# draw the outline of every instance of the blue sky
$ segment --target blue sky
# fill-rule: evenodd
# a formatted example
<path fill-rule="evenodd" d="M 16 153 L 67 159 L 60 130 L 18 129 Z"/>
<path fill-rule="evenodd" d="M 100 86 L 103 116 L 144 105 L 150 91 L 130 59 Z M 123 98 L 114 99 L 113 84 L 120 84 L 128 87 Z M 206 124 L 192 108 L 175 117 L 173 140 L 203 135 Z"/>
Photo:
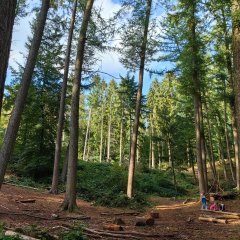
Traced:
<path fill-rule="evenodd" d="M 10 56 L 9 65 L 17 69 L 16 61 L 24 65 L 24 61 L 22 53 L 26 54 L 26 50 L 24 46 L 28 36 L 31 34 L 29 22 L 32 20 L 33 15 L 31 14 L 26 17 L 21 19 L 15 27 L 14 27 L 11 52 Z M 105 72 L 117 77 L 121 74 L 123 77 L 127 72 L 119 61 L 119 58 L 117 54 L 113 52 L 101 54 L 101 71 Z M 106 18 L 109 17 L 120 8 L 119 0 L 96 0 L 95 4 L 102 6 L 103 11 L 102 15 Z M 151 83 L 152 79 L 150 79 L 149 75 L 146 71 L 145 75 L 144 80 L 143 94 L 147 94 L 149 88 Z M 109 81 L 113 78 L 107 75 L 103 74 L 101 76 L 107 81 Z M 7 76 L 7 83 L 9 83 L 11 76 L 10 69 Z M 138 73 L 135 74 L 135 79 L 138 80 Z M 32 3 L 34 2 L 28 0 Z"/>

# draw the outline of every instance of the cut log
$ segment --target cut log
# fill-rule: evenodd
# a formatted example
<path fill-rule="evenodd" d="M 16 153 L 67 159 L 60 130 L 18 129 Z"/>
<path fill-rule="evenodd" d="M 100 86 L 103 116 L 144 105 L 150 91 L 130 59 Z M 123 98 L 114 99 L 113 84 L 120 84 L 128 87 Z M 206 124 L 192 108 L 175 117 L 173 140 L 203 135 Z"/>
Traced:
<path fill-rule="evenodd" d="M 227 224 L 227 220 L 225 219 L 219 219 L 208 217 L 199 217 L 198 219 L 201 221 L 211 222 L 216 223 L 222 223 Z"/>
<path fill-rule="evenodd" d="M 215 211 L 209 210 L 201 209 L 201 211 L 209 212 L 219 214 L 231 215 L 238 216 L 240 217 L 240 213 L 234 212 L 220 211 Z"/>
<path fill-rule="evenodd" d="M 136 221 L 135 226 L 153 226 L 155 221 L 153 220 L 155 219 L 150 216 L 145 216 L 143 217 L 136 217 Z"/>
<path fill-rule="evenodd" d="M 158 219 L 159 217 L 159 212 L 150 212 L 149 215 L 151 218 Z"/>
<path fill-rule="evenodd" d="M 26 240 L 39 240 L 35 238 L 34 238 L 24 235 L 18 233 L 13 231 L 7 230 L 4 235 L 7 236 L 15 237 L 19 236 L 21 239 Z"/>
<path fill-rule="evenodd" d="M 123 227 L 121 225 L 115 224 L 106 224 L 108 225 L 104 225 L 103 228 L 104 230 L 113 231 L 123 231 Z"/>
<path fill-rule="evenodd" d="M 121 219 L 123 218 L 114 218 L 113 223 L 114 224 L 121 225 L 125 225 L 125 222 Z"/>
<path fill-rule="evenodd" d="M 100 213 L 100 215 L 107 215 L 105 216 L 112 215 L 116 216 L 121 215 L 134 215 L 135 216 L 140 214 L 137 212 L 120 212 L 116 213 L 112 212 L 102 212 L 104 213 Z"/>

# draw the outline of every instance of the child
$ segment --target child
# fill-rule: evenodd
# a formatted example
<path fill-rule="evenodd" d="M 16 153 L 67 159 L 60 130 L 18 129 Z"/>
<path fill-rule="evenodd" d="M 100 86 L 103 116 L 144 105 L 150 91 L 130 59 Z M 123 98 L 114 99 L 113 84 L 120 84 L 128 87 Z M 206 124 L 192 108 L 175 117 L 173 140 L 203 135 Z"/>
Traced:
<path fill-rule="evenodd" d="M 216 202 L 215 201 L 212 205 L 211 203 L 210 210 L 214 211 L 218 211 L 219 210 L 218 207 L 218 203 Z"/>
<path fill-rule="evenodd" d="M 223 203 L 221 203 L 219 207 L 220 212 L 221 211 L 225 211 L 225 204 Z"/>
<path fill-rule="evenodd" d="M 207 200 L 204 194 L 201 194 L 201 201 L 202 205 L 201 209 L 207 210 L 208 208 L 207 204 Z"/>

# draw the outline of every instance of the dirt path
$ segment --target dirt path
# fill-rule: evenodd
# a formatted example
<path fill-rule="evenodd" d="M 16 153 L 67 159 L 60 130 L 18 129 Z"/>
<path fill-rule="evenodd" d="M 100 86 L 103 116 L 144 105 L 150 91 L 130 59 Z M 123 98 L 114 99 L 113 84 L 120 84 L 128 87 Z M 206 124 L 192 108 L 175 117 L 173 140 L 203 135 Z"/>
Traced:
<path fill-rule="evenodd" d="M 78 200 L 78 205 L 80 210 L 78 214 L 69 214 L 60 210 L 60 206 L 63 200 L 63 195 L 52 196 L 46 192 L 41 192 L 19 187 L 4 184 L 0 193 L 0 222 L 6 223 L 6 227 L 13 229 L 19 228 L 24 229 L 36 225 L 48 231 L 52 234 L 57 234 L 62 230 L 60 226 L 67 224 L 72 225 L 77 223 L 81 223 L 92 229 L 103 229 L 103 224 L 112 223 L 114 217 L 113 213 L 118 213 L 131 210 L 116 209 L 93 206 L 86 201 Z M 131 215 L 124 215 L 120 217 L 127 223 L 123 225 L 124 231 L 135 231 L 145 233 L 160 234 L 166 237 L 147 238 L 150 239 L 159 239 L 202 240 L 240 240 L 240 223 L 219 224 L 200 222 L 197 217 L 201 214 L 198 203 L 191 202 L 184 204 L 179 200 L 175 200 L 158 198 L 158 205 L 155 210 L 159 212 L 160 218 L 155 220 L 155 225 L 151 227 L 138 227 L 134 226 L 135 220 L 135 216 Z M 232 211 L 240 211 L 239 200 L 226 201 L 227 210 Z M 90 219 L 82 220 L 71 219 L 71 217 L 76 217 L 82 215 L 90 217 Z M 33 203 L 21 203 L 20 200 L 32 199 L 37 200 Z M 118 239 L 116 238 L 104 237 L 101 239 Z M 59 219 L 54 219 L 54 214 L 58 215 Z M 110 213 L 110 215 L 101 215 L 105 212 Z M 144 237 L 140 239 L 148 239 Z M 151 208 L 146 211 L 151 211 Z"/>

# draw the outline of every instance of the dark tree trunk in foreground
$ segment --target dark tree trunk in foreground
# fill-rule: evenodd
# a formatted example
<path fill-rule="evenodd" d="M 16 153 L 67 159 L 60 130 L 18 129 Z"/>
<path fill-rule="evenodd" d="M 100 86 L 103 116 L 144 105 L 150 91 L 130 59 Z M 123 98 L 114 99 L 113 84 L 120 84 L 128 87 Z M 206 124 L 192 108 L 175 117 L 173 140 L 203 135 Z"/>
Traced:
<path fill-rule="evenodd" d="M 0 119 L 1 117 L 1 113 L 3 100 L 4 90 L 5 83 L 7 70 L 10 52 L 12 36 L 12 32 L 14 23 L 15 13 L 17 2 L 17 0 L 0 0 L 0 58 L 1 56 L 0 63 Z"/>
<path fill-rule="evenodd" d="M 146 13 L 146 17 L 144 29 L 144 33 L 140 56 L 141 56 L 140 65 L 139 78 L 137 96 L 136 103 L 135 116 L 135 120 L 133 128 L 131 145 L 130 158 L 128 175 L 127 194 L 128 198 L 132 198 L 133 196 L 133 182 L 135 169 L 136 155 L 138 131 L 141 106 L 142 91 L 145 61 L 145 56 L 147 41 L 149 22 L 151 10 L 152 0 L 148 0 Z"/>
<path fill-rule="evenodd" d="M 240 127 L 240 23 L 240 17 L 239 13 L 240 9 L 240 0 L 232 0 L 232 18 L 233 28 L 232 26 L 233 32 L 232 36 L 233 42 L 233 77 L 234 85 L 235 101 L 236 117 L 237 127 L 238 143 L 239 145 Z M 238 160 L 236 163 L 236 172 L 237 190 L 240 191 L 240 167 L 239 158 L 238 156 Z"/>
<path fill-rule="evenodd" d="M 77 5 L 77 0 L 75 0 L 74 3 L 71 22 L 71 26 L 70 26 L 68 39 L 66 55 L 64 69 L 64 73 L 62 86 L 60 104 L 59 115 L 58 120 L 57 135 L 55 147 L 55 151 L 54 164 L 53 173 L 52 184 L 51 188 L 50 193 L 55 194 L 59 193 L 58 192 L 59 174 L 59 164 L 61 155 L 62 141 L 62 135 L 64 124 L 65 101 L 66 96 L 67 86 L 69 67 L 71 50 L 73 33 L 75 20 Z"/>
<path fill-rule="evenodd" d="M 20 123 L 21 115 L 23 111 L 28 92 L 37 58 L 38 52 L 43 34 L 44 28 L 46 21 L 47 15 L 50 5 L 50 0 L 43 0 L 41 9 L 37 19 L 37 23 L 30 49 L 26 64 L 23 75 L 21 84 L 15 101 L 15 105 L 12 111 L 11 115 L 6 132 L 0 152 L 0 188 L 1 188 L 8 163 L 10 159 L 11 155 L 16 139 Z"/>
<path fill-rule="evenodd" d="M 67 176 L 66 191 L 65 198 L 63 204 L 63 209 L 73 211 L 76 206 L 77 208 L 76 199 L 77 168 L 78 154 L 78 146 L 79 124 L 79 107 L 80 89 L 82 69 L 83 63 L 85 43 L 86 41 L 86 35 L 88 24 L 90 20 L 91 12 L 94 0 L 87 0 L 84 14 L 81 27 L 78 41 L 77 54 L 75 68 L 75 75 L 73 80 L 72 95 L 71 109 L 70 132 L 69 157 L 68 162 L 68 169 Z"/>

